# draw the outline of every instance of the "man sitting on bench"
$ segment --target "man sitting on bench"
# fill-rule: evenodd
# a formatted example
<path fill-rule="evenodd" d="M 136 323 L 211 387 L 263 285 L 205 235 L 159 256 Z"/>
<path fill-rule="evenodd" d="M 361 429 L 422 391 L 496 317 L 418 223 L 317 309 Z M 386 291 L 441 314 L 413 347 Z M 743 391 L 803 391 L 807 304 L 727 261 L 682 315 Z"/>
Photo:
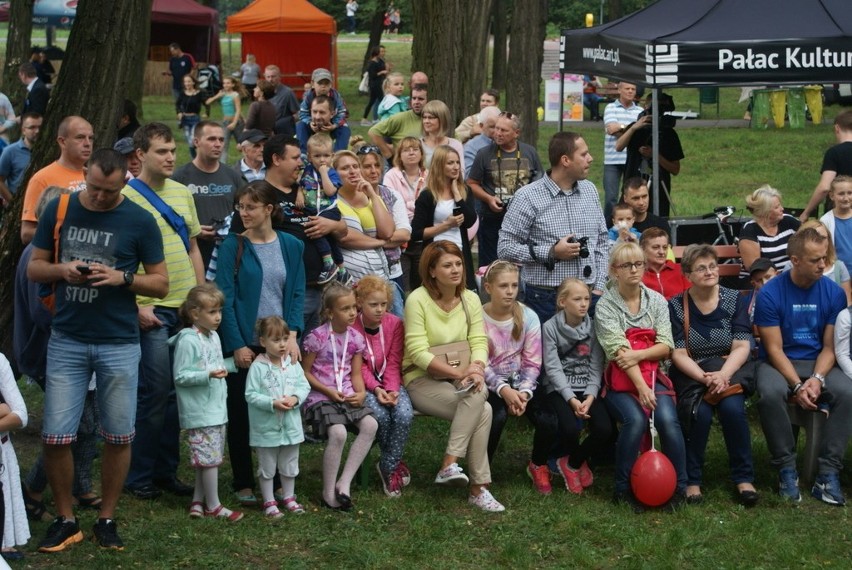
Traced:
<path fill-rule="evenodd" d="M 840 486 L 839 475 L 852 424 L 852 381 L 835 365 L 834 326 L 838 314 L 846 309 L 845 294 L 839 286 L 824 276 L 828 240 L 811 227 L 799 231 L 789 239 L 788 253 L 793 267 L 767 283 L 757 296 L 754 319 L 762 341 L 759 355 L 766 360 L 759 367 L 757 375 L 758 409 L 763 430 L 771 456 L 771 464 L 779 470 L 779 493 L 786 499 L 796 502 L 801 501 L 796 466 L 796 442 L 786 409 L 789 398 L 806 410 L 815 411 L 826 391 L 833 396 L 831 413 L 826 421 L 819 445 L 818 473 L 811 492 L 814 497 L 830 504 L 841 506 L 846 503 Z"/>

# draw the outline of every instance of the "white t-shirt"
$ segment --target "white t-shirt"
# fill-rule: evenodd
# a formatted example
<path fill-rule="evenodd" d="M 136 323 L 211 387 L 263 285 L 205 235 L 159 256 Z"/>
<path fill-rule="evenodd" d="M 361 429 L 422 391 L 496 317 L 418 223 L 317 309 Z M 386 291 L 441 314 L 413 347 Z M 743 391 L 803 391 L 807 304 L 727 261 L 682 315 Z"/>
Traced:
<path fill-rule="evenodd" d="M 438 201 L 435 208 L 433 221 L 433 225 L 437 225 L 441 223 L 451 216 L 456 203 L 451 199 Z M 433 241 L 445 240 L 453 242 L 461 249 L 463 248 L 460 230 L 459 227 L 454 227 L 435 236 Z"/>

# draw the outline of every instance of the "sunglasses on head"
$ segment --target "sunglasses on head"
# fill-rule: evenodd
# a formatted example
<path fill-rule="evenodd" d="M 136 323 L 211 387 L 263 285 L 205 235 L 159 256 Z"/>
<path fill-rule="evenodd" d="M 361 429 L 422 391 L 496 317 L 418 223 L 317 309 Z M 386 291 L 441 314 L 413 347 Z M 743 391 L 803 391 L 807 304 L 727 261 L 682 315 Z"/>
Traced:
<path fill-rule="evenodd" d="M 356 155 L 364 155 L 372 153 L 376 154 L 381 156 L 381 151 L 377 146 L 373 145 L 364 145 L 356 150 Z"/>

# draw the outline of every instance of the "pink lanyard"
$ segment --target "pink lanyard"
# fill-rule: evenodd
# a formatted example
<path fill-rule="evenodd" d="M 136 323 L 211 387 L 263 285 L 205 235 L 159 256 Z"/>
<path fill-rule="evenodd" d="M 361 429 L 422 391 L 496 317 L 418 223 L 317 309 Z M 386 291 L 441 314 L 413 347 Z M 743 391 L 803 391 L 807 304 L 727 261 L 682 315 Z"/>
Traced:
<path fill-rule="evenodd" d="M 381 370 L 377 369 L 376 362 L 376 357 L 372 347 L 372 344 L 369 339 L 366 339 L 366 344 L 370 359 L 371 368 L 374 374 L 381 383 L 382 377 L 387 365 L 387 359 L 385 343 L 382 331 L 382 326 L 380 323 L 378 333 L 382 351 L 382 358 L 383 360 Z M 360 320 L 363 328 L 363 314 Z"/>
<path fill-rule="evenodd" d="M 329 324 L 329 330 L 331 334 L 331 341 L 333 357 L 333 366 L 336 385 L 338 392 L 343 392 L 343 380 L 349 337 L 349 330 L 347 329 L 344 339 L 343 352 L 339 363 L 337 357 L 335 334 L 336 335 Z"/>

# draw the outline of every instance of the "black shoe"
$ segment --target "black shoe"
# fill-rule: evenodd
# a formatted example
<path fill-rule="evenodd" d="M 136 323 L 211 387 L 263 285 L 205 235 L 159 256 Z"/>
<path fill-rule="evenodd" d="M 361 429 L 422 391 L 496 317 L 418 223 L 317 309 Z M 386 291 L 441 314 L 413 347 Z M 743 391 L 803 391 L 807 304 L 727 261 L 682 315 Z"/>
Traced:
<path fill-rule="evenodd" d="M 687 497 L 683 491 L 677 491 L 668 502 L 664 505 L 663 510 L 671 513 L 676 512 L 680 508 L 684 506 L 688 501 Z"/>
<path fill-rule="evenodd" d="M 616 504 L 625 504 L 631 507 L 634 513 L 639 514 L 643 513 L 645 510 L 645 506 L 640 503 L 633 495 L 630 491 L 624 491 L 622 492 L 616 492 L 613 497 L 613 502 Z"/>
<path fill-rule="evenodd" d="M 747 508 L 755 506 L 758 502 L 759 496 L 757 492 L 752 490 L 738 490 L 736 494 L 737 502 Z"/>
<path fill-rule="evenodd" d="M 99 518 L 93 527 L 93 532 L 92 541 L 104 549 L 123 550 L 125 545 L 117 532 L 117 525 L 113 519 Z"/>
<path fill-rule="evenodd" d="M 333 511 L 342 512 L 349 512 L 351 509 L 351 507 L 347 508 L 342 505 L 338 506 L 333 506 L 328 503 L 323 499 L 321 497 L 320 503 L 323 507 Z"/>
<path fill-rule="evenodd" d="M 194 487 L 184 483 L 175 477 L 176 478 L 161 480 L 154 480 L 154 485 L 165 491 L 169 492 L 177 496 L 186 497 L 192 496 L 194 493 Z"/>
<path fill-rule="evenodd" d="M 159 498 L 162 494 L 162 491 L 158 488 L 151 484 L 147 484 L 139 487 L 125 487 L 125 491 L 129 493 L 139 500 L 151 500 Z"/>
<path fill-rule="evenodd" d="M 703 503 L 704 499 L 703 494 L 699 493 L 692 495 L 687 495 L 685 499 L 687 504 L 692 505 L 697 505 Z"/>
<path fill-rule="evenodd" d="M 81 542 L 83 539 L 83 534 L 80 530 L 77 521 L 67 521 L 64 516 L 57 516 L 48 528 L 45 538 L 39 544 L 38 551 L 48 553 L 61 551 L 74 544 Z"/>
<path fill-rule="evenodd" d="M 342 493 L 335 491 L 335 497 L 340 504 L 344 510 L 348 511 L 353 508 L 353 503 L 350 496 Z"/>
<path fill-rule="evenodd" d="M 21 560 L 25 558 L 24 552 L 14 549 L 6 551 L 2 551 L 2 558 L 8 561 L 16 561 Z"/>

